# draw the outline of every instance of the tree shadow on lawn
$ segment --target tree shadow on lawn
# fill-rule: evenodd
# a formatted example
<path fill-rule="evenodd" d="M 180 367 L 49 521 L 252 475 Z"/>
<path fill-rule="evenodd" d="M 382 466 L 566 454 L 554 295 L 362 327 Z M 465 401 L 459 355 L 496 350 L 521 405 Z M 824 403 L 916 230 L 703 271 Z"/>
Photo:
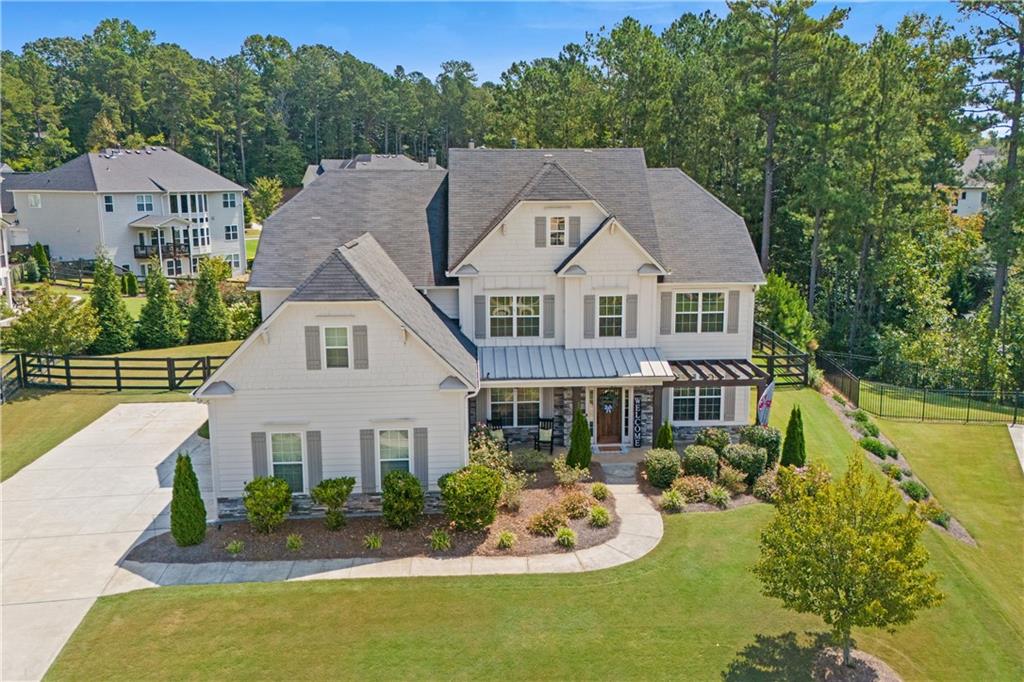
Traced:
<path fill-rule="evenodd" d="M 832 644 L 831 636 L 827 633 L 818 633 L 806 632 L 802 637 L 791 631 L 777 636 L 756 635 L 755 641 L 741 650 L 722 675 L 724 682 L 734 682 L 754 680 L 809 680 L 816 679 L 815 672 L 816 663 L 822 650 Z M 862 679 L 874 679 L 874 675 Z"/>

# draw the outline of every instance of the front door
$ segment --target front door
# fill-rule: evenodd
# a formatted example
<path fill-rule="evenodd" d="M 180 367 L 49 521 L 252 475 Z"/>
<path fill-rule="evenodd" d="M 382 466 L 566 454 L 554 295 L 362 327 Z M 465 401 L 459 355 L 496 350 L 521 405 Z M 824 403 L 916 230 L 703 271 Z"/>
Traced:
<path fill-rule="evenodd" d="M 606 388 L 598 390 L 596 427 L 598 444 L 605 443 L 621 443 L 622 414 L 621 397 L 622 392 L 620 388 Z"/>

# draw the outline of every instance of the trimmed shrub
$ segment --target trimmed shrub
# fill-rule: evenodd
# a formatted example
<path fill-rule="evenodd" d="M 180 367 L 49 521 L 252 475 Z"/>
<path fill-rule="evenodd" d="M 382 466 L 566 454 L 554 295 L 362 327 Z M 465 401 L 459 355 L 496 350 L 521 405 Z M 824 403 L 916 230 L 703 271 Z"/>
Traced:
<path fill-rule="evenodd" d="M 674 449 L 674 433 L 668 420 L 665 420 L 659 429 L 654 440 L 653 447 L 659 449 Z"/>
<path fill-rule="evenodd" d="M 892 463 L 883 463 L 881 466 L 882 471 L 891 479 L 897 481 L 901 481 L 903 477 L 903 473 L 898 466 Z"/>
<path fill-rule="evenodd" d="M 665 492 L 661 497 L 659 506 L 661 510 L 668 512 L 681 512 L 685 507 L 687 501 L 679 491 L 670 489 Z"/>
<path fill-rule="evenodd" d="M 718 483 L 724 487 L 732 493 L 742 493 L 747 489 L 746 476 L 743 472 L 726 463 L 722 463 L 720 469 L 718 479 Z"/>
<path fill-rule="evenodd" d="M 26 261 L 23 268 L 23 273 L 24 281 L 31 283 L 35 283 L 39 282 L 41 278 L 38 263 L 33 256 L 29 256 Z"/>
<path fill-rule="evenodd" d="M 492 524 L 497 514 L 498 504 L 503 491 L 503 483 L 501 475 L 498 471 L 479 464 L 470 464 L 446 477 L 441 488 L 441 492 L 446 514 L 457 530 L 480 530 Z"/>
<path fill-rule="evenodd" d="M 780 431 L 774 427 L 758 425 L 743 426 L 739 432 L 739 442 L 766 449 L 767 458 L 766 469 L 773 469 L 778 462 L 781 453 L 782 435 Z"/>
<path fill-rule="evenodd" d="M 948 529 L 951 518 L 951 515 L 947 512 L 933 499 L 926 499 L 917 504 L 917 509 L 922 518 L 926 520 Z"/>
<path fill-rule="evenodd" d="M 303 536 L 301 534 L 293 533 L 286 536 L 286 548 L 292 552 L 298 552 L 303 548 L 304 544 Z"/>
<path fill-rule="evenodd" d="M 680 494 L 686 503 L 694 503 L 704 501 L 713 484 L 705 477 L 688 475 L 677 478 L 671 486 L 671 490 Z"/>
<path fill-rule="evenodd" d="M 575 531 L 566 527 L 557 528 L 555 535 L 555 542 L 560 546 L 569 549 L 574 548 L 576 545 L 577 539 Z"/>
<path fill-rule="evenodd" d="M 859 421 L 854 422 L 854 428 L 860 433 L 865 436 L 878 437 L 880 433 L 880 431 L 876 424 L 870 421 L 863 422 Z"/>
<path fill-rule="evenodd" d="M 243 340 L 249 336 L 259 323 L 258 305 L 243 300 L 231 304 L 228 308 L 228 324 L 230 339 Z"/>
<path fill-rule="evenodd" d="M 500 533 L 497 540 L 497 548 L 505 550 L 513 548 L 517 541 L 517 537 L 514 532 L 506 530 Z"/>
<path fill-rule="evenodd" d="M 382 536 L 378 533 L 374 532 L 364 536 L 363 543 L 364 548 L 371 550 L 380 550 L 382 547 Z"/>
<path fill-rule="evenodd" d="M 570 445 L 566 460 L 568 464 L 575 468 L 589 469 L 592 455 L 591 446 L 591 434 L 589 424 L 582 410 L 576 409 L 574 413 L 570 435 Z"/>
<path fill-rule="evenodd" d="M 913 475 L 912 470 L 908 467 L 905 466 L 901 468 L 901 470 L 902 474 L 906 477 L 912 477 Z"/>
<path fill-rule="evenodd" d="M 768 502 L 774 502 L 778 494 L 779 487 L 778 482 L 778 476 L 776 470 L 768 470 L 756 480 L 752 489 L 753 495 L 759 499 Z"/>
<path fill-rule="evenodd" d="M 842 395 L 838 393 L 832 393 L 832 397 L 835 402 L 844 407 L 847 403 L 846 399 Z"/>
<path fill-rule="evenodd" d="M 864 449 L 882 459 L 886 458 L 888 451 L 888 447 L 878 439 L 870 436 L 864 436 L 859 441 L 859 445 Z"/>
<path fill-rule="evenodd" d="M 130 297 L 138 296 L 139 290 L 138 280 L 135 274 L 130 271 L 123 276 L 123 278 L 125 285 L 125 294 Z"/>
<path fill-rule="evenodd" d="M 887 457 L 894 459 L 898 459 L 900 453 L 897 447 L 892 446 L 888 446 L 886 450 Z"/>
<path fill-rule="evenodd" d="M 482 465 L 503 473 L 510 471 L 513 467 L 512 455 L 507 448 L 505 443 L 498 441 L 487 426 L 483 424 L 477 424 L 471 431 L 469 439 L 469 464 Z"/>
<path fill-rule="evenodd" d="M 50 265 L 50 261 L 46 250 L 41 243 L 37 241 L 32 249 L 32 256 L 35 260 L 38 266 L 39 276 L 39 281 L 51 279 L 52 273 Z"/>
<path fill-rule="evenodd" d="M 382 484 L 382 513 L 385 524 L 392 528 L 403 529 L 412 526 L 424 510 L 424 494 L 419 480 L 410 472 L 399 470 L 393 470 L 384 477 Z"/>
<path fill-rule="evenodd" d="M 698 432 L 694 442 L 697 445 L 707 446 L 711 448 L 720 455 L 730 443 L 730 437 L 727 431 L 719 428 L 710 427 L 705 428 Z"/>
<path fill-rule="evenodd" d="M 591 487 L 591 494 L 597 501 L 604 501 L 609 497 L 610 493 L 608 486 L 601 482 L 594 482 Z"/>
<path fill-rule="evenodd" d="M 355 485 L 355 479 L 351 477 L 341 477 L 323 480 L 311 490 L 311 497 L 316 504 L 326 507 L 325 524 L 329 530 L 337 530 L 345 525 L 344 507 Z"/>
<path fill-rule="evenodd" d="M 848 413 L 851 418 L 858 422 L 862 423 L 866 423 L 870 421 L 870 417 L 867 412 L 863 410 L 858 408 Z"/>
<path fill-rule="evenodd" d="M 721 509 L 727 508 L 730 500 L 729 492 L 723 487 L 719 485 L 713 485 L 708 493 L 706 498 L 707 502 Z"/>
<path fill-rule="evenodd" d="M 930 493 L 924 485 L 917 481 L 913 480 L 906 480 L 899 486 L 910 498 L 917 502 L 930 498 Z"/>
<path fill-rule="evenodd" d="M 679 474 L 681 467 L 680 455 L 674 450 L 652 449 L 645 454 L 645 468 L 648 481 L 655 487 L 661 489 L 668 488 Z"/>
<path fill-rule="evenodd" d="M 267 476 L 256 478 L 245 484 L 243 500 L 248 520 L 254 531 L 261 533 L 269 533 L 279 527 L 284 521 L 291 508 L 292 499 L 291 490 L 287 482 L 279 478 Z"/>
<path fill-rule="evenodd" d="M 436 528 L 431 533 L 429 537 L 431 550 L 437 552 L 450 551 L 452 544 L 452 540 L 450 535 L 444 528 Z"/>
<path fill-rule="evenodd" d="M 719 462 L 719 455 L 712 447 L 700 445 L 690 445 L 684 449 L 681 462 L 684 473 L 688 476 L 699 476 L 711 481 L 716 481 Z"/>
<path fill-rule="evenodd" d="M 574 491 L 567 494 L 560 502 L 561 508 L 570 519 L 578 519 L 587 516 L 590 506 L 590 499 L 586 494 L 580 491 Z"/>
<path fill-rule="evenodd" d="M 787 427 L 781 458 L 781 465 L 786 466 L 803 467 L 806 462 L 806 448 L 802 420 L 802 416 L 799 406 L 795 406 L 791 413 Z"/>
<path fill-rule="evenodd" d="M 552 461 L 552 469 L 558 484 L 564 487 L 573 487 L 583 480 L 589 478 L 589 469 L 572 466 L 568 463 L 565 456 L 561 456 Z"/>
<path fill-rule="evenodd" d="M 244 549 L 245 544 L 244 541 L 236 539 L 229 542 L 225 545 L 225 549 L 228 553 L 234 557 L 239 555 Z"/>
<path fill-rule="evenodd" d="M 172 498 L 170 506 L 170 525 L 172 537 L 179 546 L 189 546 L 199 544 L 205 539 L 206 529 L 206 509 L 200 493 L 198 481 L 188 454 L 179 453 L 176 462 L 173 484 Z"/>
<path fill-rule="evenodd" d="M 120 289 L 122 294 L 125 295 L 127 294 L 127 290 L 126 275 L 122 275 L 118 277 Z"/>
<path fill-rule="evenodd" d="M 543 511 L 532 516 L 528 522 L 528 528 L 529 532 L 535 535 L 548 536 L 553 536 L 559 527 L 564 526 L 567 522 L 567 518 L 564 511 L 557 505 L 552 505 Z"/>
<path fill-rule="evenodd" d="M 722 457 L 725 462 L 745 475 L 747 484 L 752 485 L 760 475 L 766 471 L 767 454 L 764 448 L 743 444 L 733 444 L 726 447 Z"/>
<path fill-rule="evenodd" d="M 611 519 L 609 511 L 604 506 L 596 505 L 590 509 L 589 520 L 590 525 L 596 528 L 602 528 L 606 527 L 611 523 Z"/>

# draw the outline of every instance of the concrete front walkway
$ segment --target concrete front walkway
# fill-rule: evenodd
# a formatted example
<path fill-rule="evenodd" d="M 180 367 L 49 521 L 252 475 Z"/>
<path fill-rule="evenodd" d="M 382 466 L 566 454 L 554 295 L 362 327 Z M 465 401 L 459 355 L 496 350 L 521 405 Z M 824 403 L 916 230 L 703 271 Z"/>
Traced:
<path fill-rule="evenodd" d="M 97 597 L 103 594 L 119 570 L 118 563 L 131 546 L 169 528 L 169 506 L 176 452 L 191 451 L 209 511 L 214 511 L 207 444 L 192 433 L 206 420 L 206 406 L 187 402 L 119 405 L 0 485 L 0 507 L 2 514 L 2 605 L 0 609 L 0 650 L 3 681 L 40 679 Z"/>
<path fill-rule="evenodd" d="M 123 562 L 120 571 L 110 582 L 105 594 L 165 585 L 391 577 L 410 577 L 558 573 L 580 572 L 609 568 L 636 560 L 652 550 L 659 542 L 663 533 L 662 517 L 632 483 L 608 485 L 615 498 L 616 510 L 622 520 L 616 537 L 600 545 L 586 549 L 524 557 L 480 556 L 447 558 L 419 557 L 385 560 L 371 558 L 250 562 L 243 561 L 182 564 Z"/>

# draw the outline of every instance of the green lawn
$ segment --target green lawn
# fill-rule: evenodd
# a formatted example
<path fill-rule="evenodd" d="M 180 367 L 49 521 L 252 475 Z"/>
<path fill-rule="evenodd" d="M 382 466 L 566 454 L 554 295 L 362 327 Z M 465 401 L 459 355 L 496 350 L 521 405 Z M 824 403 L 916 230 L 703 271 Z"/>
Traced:
<path fill-rule="evenodd" d="M 292 679 L 298 669 L 309 679 L 359 676 L 368 679 L 494 679 L 807 679 L 815 637 L 825 630 L 818 618 L 790 613 L 762 596 L 750 568 L 757 555 L 757 534 L 773 513 L 769 506 L 753 505 L 725 513 L 676 515 L 666 518 L 666 536 L 650 556 L 616 569 L 571 575 L 337 581 L 161 588 L 99 599 L 49 672 L 51 679 L 222 678 Z M 952 427 L 960 430 L 920 449 L 961 453 L 961 443 L 971 442 L 971 471 L 954 468 L 948 484 L 956 489 L 963 475 L 981 481 L 963 493 L 964 504 L 975 501 L 992 534 L 978 528 L 979 548 L 970 548 L 929 528 L 925 538 L 948 601 L 894 635 L 872 630 L 856 632 L 858 646 L 884 658 L 907 680 L 1019 680 L 1024 674 L 1020 559 L 997 563 L 997 558 L 1022 547 L 1019 502 L 1024 493 L 1021 477 L 1008 475 L 1013 454 L 993 431 L 975 437 L 976 427 Z M 839 470 L 854 447 L 841 424 L 818 394 L 808 391 L 778 390 L 771 422 L 782 427 L 794 403 L 802 407 L 810 456 Z M 923 462 L 920 474 L 944 498 L 939 475 L 933 480 Z M 915 467 L 917 450 L 893 432 Z M 1006 504 L 1019 506 L 1016 514 L 989 508 Z M 960 514 L 955 493 L 949 491 L 949 506 Z"/>
<path fill-rule="evenodd" d="M 259 241 L 259 236 L 254 237 L 256 238 L 251 238 L 247 236 L 245 241 L 246 243 L 246 255 L 247 259 L 251 259 L 255 257 L 256 252 Z"/>
<path fill-rule="evenodd" d="M 1014 416 L 1014 407 L 964 396 L 952 396 L 939 393 L 906 388 L 862 380 L 860 385 L 859 406 L 874 414 L 899 419 L 964 422 L 982 422 L 1011 423 Z M 1024 419 L 1024 409 L 1018 408 L 1018 420 Z"/>
<path fill-rule="evenodd" d="M 53 291 L 71 296 L 88 297 L 92 282 L 88 280 L 84 284 L 83 288 L 61 284 L 51 284 L 50 287 Z M 146 299 L 144 294 L 140 293 L 140 295 L 133 297 L 122 296 L 122 297 L 133 319 L 138 319 Z M 20 283 L 17 288 L 23 290 L 33 290 L 38 288 L 43 285 L 40 283 Z"/>

